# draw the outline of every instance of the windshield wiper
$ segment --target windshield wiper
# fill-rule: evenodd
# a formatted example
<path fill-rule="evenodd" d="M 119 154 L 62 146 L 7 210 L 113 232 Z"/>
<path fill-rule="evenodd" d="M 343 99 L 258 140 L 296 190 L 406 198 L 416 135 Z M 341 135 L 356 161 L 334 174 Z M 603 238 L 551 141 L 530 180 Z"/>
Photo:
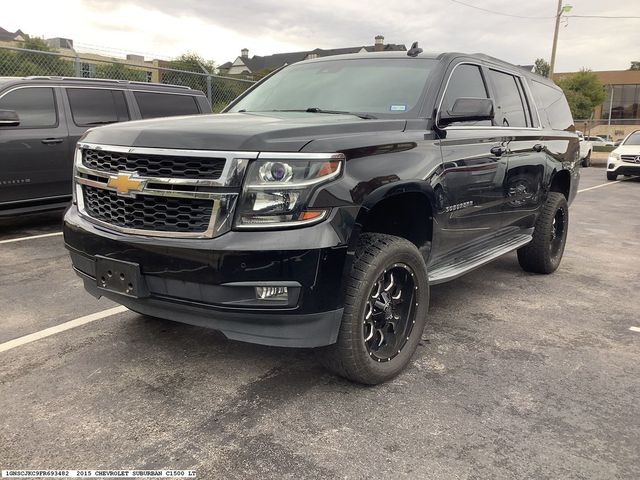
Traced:
<path fill-rule="evenodd" d="M 334 114 L 338 114 L 353 115 L 363 119 L 376 119 L 378 118 L 370 114 L 351 112 L 347 111 L 331 110 L 327 110 L 316 107 L 310 107 L 306 109 L 298 109 L 276 110 L 271 111 L 278 112 L 300 112 L 315 113 Z"/>

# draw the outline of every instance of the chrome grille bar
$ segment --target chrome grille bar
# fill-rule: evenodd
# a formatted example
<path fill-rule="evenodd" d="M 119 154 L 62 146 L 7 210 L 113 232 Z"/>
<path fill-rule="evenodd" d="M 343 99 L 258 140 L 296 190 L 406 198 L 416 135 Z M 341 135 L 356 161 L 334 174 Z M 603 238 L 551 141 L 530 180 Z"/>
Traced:
<path fill-rule="evenodd" d="M 240 152 L 133 147 L 105 145 L 82 142 L 78 144 L 75 160 L 76 199 L 81 214 L 97 224 L 119 232 L 141 235 L 186 238 L 211 238 L 229 229 L 246 169 L 250 160 L 258 157 L 258 152 Z M 163 197 L 206 200 L 212 201 L 212 213 L 207 231 L 189 232 L 159 231 L 146 229 L 132 228 L 115 225 L 93 217 L 85 207 L 83 186 L 114 192 L 123 197 L 134 198 L 138 196 L 153 197 Z M 225 158 L 225 164 L 219 178 L 175 178 L 137 175 L 135 171 L 106 172 L 87 167 L 83 162 L 83 150 L 96 150 L 124 154 L 147 155 L 151 156 L 156 155 L 178 157 Z M 114 180 L 123 175 L 137 184 L 136 189 L 119 191 L 118 187 L 109 185 L 110 179 Z"/>

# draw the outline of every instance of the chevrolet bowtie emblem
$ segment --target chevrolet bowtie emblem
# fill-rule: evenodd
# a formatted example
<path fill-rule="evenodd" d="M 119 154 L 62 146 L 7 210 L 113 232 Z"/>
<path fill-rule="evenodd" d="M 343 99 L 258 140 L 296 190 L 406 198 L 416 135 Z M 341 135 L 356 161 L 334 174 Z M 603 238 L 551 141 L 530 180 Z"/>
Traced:
<path fill-rule="evenodd" d="M 132 196 L 132 192 L 142 191 L 147 181 L 140 179 L 134 178 L 135 174 L 131 173 L 120 173 L 109 177 L 107 184 L 108 187 L 115 188 L 117 193 L 124 196 Z"/>

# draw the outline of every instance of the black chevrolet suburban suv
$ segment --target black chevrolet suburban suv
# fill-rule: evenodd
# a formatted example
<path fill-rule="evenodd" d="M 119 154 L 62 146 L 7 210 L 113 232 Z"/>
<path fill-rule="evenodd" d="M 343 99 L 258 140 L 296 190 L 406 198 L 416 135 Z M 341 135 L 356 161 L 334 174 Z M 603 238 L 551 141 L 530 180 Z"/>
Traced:
<path fill-rule="evenodd" d="M 79 142 L 76 150 L 74 200 L 64 219 L 64 238 L 75 270 L 93 296 L 105 296 L 139 313 L 220 330 L 231 339 L 268 345 L 313 348 L 327 368 L 354 381 L 375 385 L 397 375 L 412 357 L 428 320 L 429 286 L 451 280 L 515 249 L 521 266 L 528 272 L 551 273 L 559 266 L 567 236 L 568 206 L 576 195 L 579 178 L 579 145 L 569 108 L 561 90 L 550 81 L 488 56 L 451 53 L 428 56 L 415 48 L 407 53 L 371 53 L 320 58 L 293 64 L 264 79 L 229 105 L 222 114 L 135 122 L 92 129 Z"/>
<path fill-rule="evenodd" d="M 87 129 L 100 125 L 131 120 L 169 116 L 211 113 L 210 104 L 202 92 L 185 87 L 125 81 L 52 77 L 0 77 L 0 217 L 63 208 L 71 201 L 73 159 L 76 142 Z"/>

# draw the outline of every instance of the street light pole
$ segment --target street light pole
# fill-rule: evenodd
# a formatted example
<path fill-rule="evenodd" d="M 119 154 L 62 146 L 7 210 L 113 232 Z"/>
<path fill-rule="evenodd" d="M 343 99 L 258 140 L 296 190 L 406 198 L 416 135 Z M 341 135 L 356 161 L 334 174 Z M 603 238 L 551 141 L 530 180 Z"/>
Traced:
<path fill-rule="evenodd" d="M 608 123 L 607 134 L 610 140 L 612 138 L 610 132 L 611 126 L 612 108 L 613 102 L 614 88 L 613 83 L 610 87 L 610 97 L 609 101 L 610 105 L 609 106 L 608 119 Z"/>
<path fill-rule="evenodd" d="M 559 28 L 561 15 L 563 12 L 562 0 L 558 0 L 558 5 L 556 17 L 555 22 L 555 27 L 553 41 L 549 73 L 549 78 L 552 79 L 554 71 L 556 55 L 556 51 L 558 38 Z"/>

